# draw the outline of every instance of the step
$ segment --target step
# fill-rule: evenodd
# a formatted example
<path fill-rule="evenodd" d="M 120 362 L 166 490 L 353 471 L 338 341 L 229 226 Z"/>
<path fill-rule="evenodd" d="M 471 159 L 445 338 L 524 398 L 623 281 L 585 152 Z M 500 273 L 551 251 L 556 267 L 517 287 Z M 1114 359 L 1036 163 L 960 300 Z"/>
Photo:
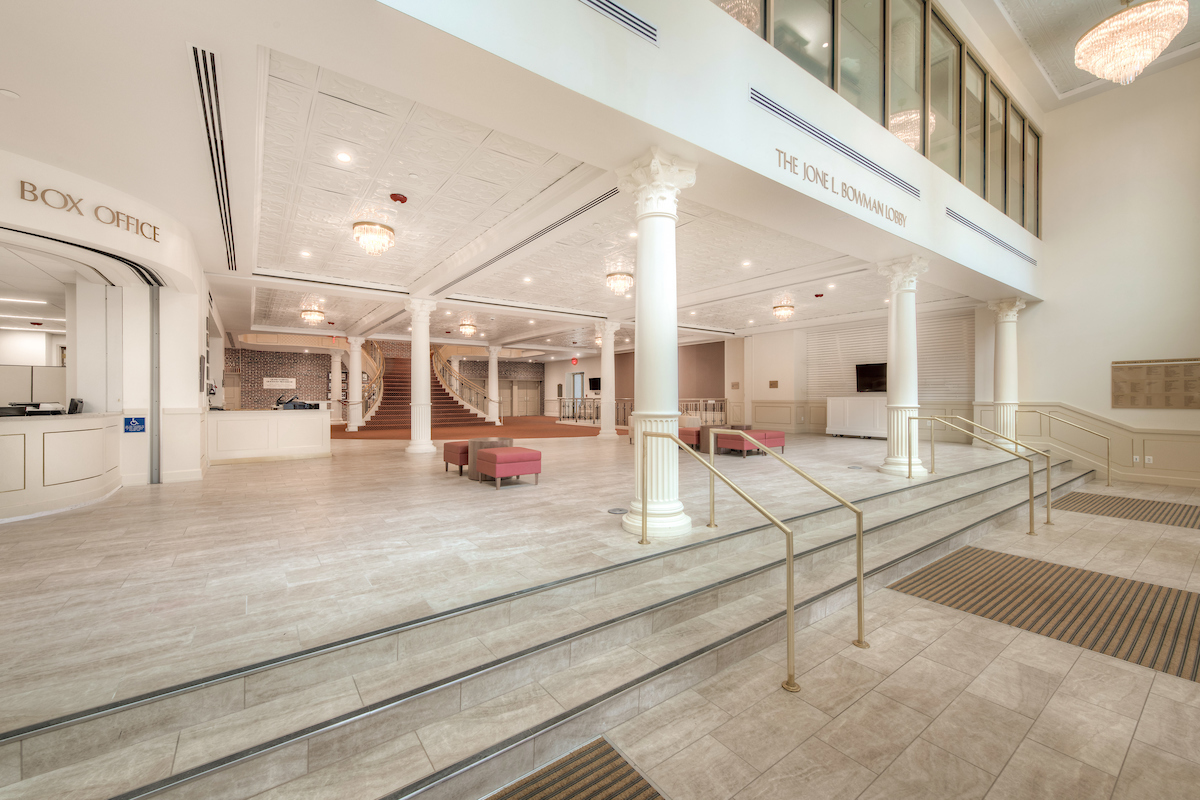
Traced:
<path fill-rule="evenodd" d="M 512 649 L 530 644 L 542 654 L 548 637 L 572 637 L 573 656 L 667 626 L 680 638 L 680 624 L 782 580 L 779 536 L 758 528 L 666 551 L 633 562 L 350 640 L 191 684 L 111 714 L 96 713 L 22 736 L 29 789 L 38 791 L 82 769 L 111 777 L 115 770 L 96 761 L 124 761 L 124 788 L 164 777 L 157 741 L 164 736 L 178 742 L 173 771 L 189 770 L 204 753 L 230 753 L 249 742 L 256 746 L 277 733 L 287 737 L 307 725 L 326 723 L 331 716 L 363 714 L 363 704 L 409 702 L 395 693 L 411 690 L 379 675 L 403 673 L 409 682 L 435 675 L 428 670 L 445 663 L 475 667 L 479 659 L 511 661 Z M 988 503 L 1023 490 L 1023 476 L 1002 464 L 865 499 L 872 547 L 911 535 L 922 508 L 931 521 L 936 513 L 951 523 L 955 514 L 989 512 Z M 812 531 L 797 534 L 797 573 L 814 575 L 845 556 L 843 531 L 832 517 L 839 507 L 810 513 L 797 520 Z M 561 656 L 540 655 L 536 663 L 560 664 Z M 503 668 L 503 663 L 492 663 L 480 676 Z M 1070 467 L 1062 462 L 1054 468 L 1057 477 Z M 693 630 L 679 640 L 688 641 L 703 632 Z M 638 587 L 633 594 L 618 594 L 630 586 Z M 934 497 L 957 489 L 956 497 Z M 112 751 L 114 736 L 124 749 Z M 252 708 L 238 706 L 239 694 Z M 211 750 L 215 743 L 225 746 L 225 752 Z M 431 688 L 410 697 L 426 697 Z M 472 673 L 472 681 L 488 681 Z"/>

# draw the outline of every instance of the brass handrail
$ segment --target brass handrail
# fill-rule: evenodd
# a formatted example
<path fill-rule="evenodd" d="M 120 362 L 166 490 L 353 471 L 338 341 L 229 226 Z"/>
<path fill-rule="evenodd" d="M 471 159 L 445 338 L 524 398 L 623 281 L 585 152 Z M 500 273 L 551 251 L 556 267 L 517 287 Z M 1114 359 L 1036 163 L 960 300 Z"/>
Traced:
<path fill-rule="evenodd" d="M 710 484 L 715 474 L 740 497 L 784 533 L 786 541 L 786 581 L 787 669 L 788 675 L 781 687 L 790 692 L 799 692 L 800 688 L 795 679 L 794 564 L 793 533 L 790 529 L 711 464 L 707 462 L 674 434 L 654 431 L 642 431 L 641 496 L 642 537 L 639 543 L 645 545 L 651 544 L 648 537 L 647 490 L 647 470 L 648 437 L 670 439 L 710 471 Z"/>
<path fill-rule="evenodd" d="M 1051 420 L 1058 421 L 1078 429 L 1101 437 L 1106 440 L 1106 485 L 1111 487 L 1111 441 L 1110 437 L 1098 432 L 1072 422 L 1063 418 L 1054 416 L 1048 413 L 1034 409 L 1018 409 L 1016 413 L 1037 413 Z M 1052 436 L 1051 430 L 1048 426 L 1047 435 Z"/>
<path fill-rule="evenodd" d="M 1049 451 L 1041 451 L 1015 439 L 1000 433 L 972 420 L 956 415 L 933 415 L 940 418 L 943 422 L 947 419 L 952 418 L 961 420 L 1012 443 L 1045 457 L 1046 461 L 1046 487 L 1047 491 L 1046 510 L 1046 525 L 1052 525 L 1051 514 L 1052 499 L 1051 494 L 1052 490 L 1051 473 L 1051 459 Z M 931 441 L 933 435 L 931 431 Z"/>
<path fill-rule="evenodd" d="M 857 584 L 858 624 L 858 638 L 852 643 L 861 648 L 869 648 L 864 632 L 864 574 L 863 511 L 839 495 L 780 455 L 775 453 L 745 431 L 739 430 L 710 428 L 709 433 L 709 448 L 710 464 L 714 460 L 716 449 L 716 435 L 721 434 L 733 434 L 738 435 L 783 464 L 853 512 L 856 516 Z M 710 472 L 710 519 L 708 527 L 716 528 L 715 513 L 715 481 Z"/>
<path fill-rule="evenodd" d="M 917 428 L 912 423 L 918 420 L 928 420 L 934 422 L 938 422 L 1008 453 L 1013 452 L 1002 447 L 991 440 L 984 438 L 945 420 L 930 416 L 911 416 L 909 420 L 909 439 L 908 444 L 909 466 L 909 478 L 912 479 L 913 453 L 914 442 L 917 438 Z M 1029 514 L 1030 528 L 1028 535 L 1036 536 L 1035 527 L 1034 496 L 1034 475 L 1033 460 L 1018 453 L 1011 453 L 1029 464 Z M 931 425 L 930 441 L 931 445 L 931 457 L 929 474 L 935 474 L 935 451 L 933 430 Z"/>

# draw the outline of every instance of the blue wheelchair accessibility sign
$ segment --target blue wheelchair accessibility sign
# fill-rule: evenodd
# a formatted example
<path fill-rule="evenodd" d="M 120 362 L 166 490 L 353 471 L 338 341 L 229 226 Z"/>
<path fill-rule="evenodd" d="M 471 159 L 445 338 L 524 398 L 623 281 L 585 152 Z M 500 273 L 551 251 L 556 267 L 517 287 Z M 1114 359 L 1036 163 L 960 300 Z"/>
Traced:
<path fill-rule="evenodd" d="M 145 417 L 126 417 L 124 424 L 124 432 L 145 432 L 146 428 L 145 421 Z"/>

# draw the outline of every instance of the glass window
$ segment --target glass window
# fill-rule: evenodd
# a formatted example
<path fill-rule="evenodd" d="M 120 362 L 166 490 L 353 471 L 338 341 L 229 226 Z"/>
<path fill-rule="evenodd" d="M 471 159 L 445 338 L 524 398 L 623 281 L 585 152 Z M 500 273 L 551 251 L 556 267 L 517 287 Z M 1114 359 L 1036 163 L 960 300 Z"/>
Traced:
<path fill-rule="evenodd" d="M 1040 138 L 1030 127 L 1026 132 L 1025 182 L 1024 186 L 1025 202 L 1025 227 L 1036 235 L 1040 235 L 1039 216 L 1039 202 L 1040 176 L 1039 172 L 1040 150 Z"/>
<path fill-rule="evenodd" d="M 941 168 L 955 178 L 959 178 L 959 162 L 960 48 L 959 42 L 935 15 L 930 33 L 930 84 L 929 157 Z"/>
<path fill-rule="evenodd" d="M 882 124 L 883 103 L 882 74 L 883 0 L 842 0 L 840 7 L 838 65 L 838 92 L 876 122 Z"/>
<path fill-rule="evenodd" d="M 1024 118 L 1010 105 L 1008 129 L 1007 201 L 1007 210 L 1010 217 L 1019 223 L 1023 223 L 1023 204 L 1022 181 L 1024 175 L 1023 160 L 1023 146 Z"/>
<path fill-rule="evenodd" d="M 924 111 L 923 79 L 924 65 L 924 16 L 923 3 L 919 0 L 892 0 L 889 61 L 890 79 L 888 128 L 899 138 L 919 153 L 923 151 L 923 129 L 922 118 Z"/>
<path fill-rule="evenodd" d="M 984 95 L 985 79 L 983 71 L 969 55 L 964 61 L 964 87 L 963 140 L 964 152 L 963 165 L 964 169 L 963 180 L 967 187 L 980 196 L 984 196 L 984 132 L 985 128 L 984 109 Z"/>
<path fill-rule="evenodd" d="M 988 126 L 987 147 L 988 151 L 987 170 L 987 200 L 1001 212 L 1005 211 L 1004 195 L 1005 189 L 1005 159 L 1006 143 L 1005 123 L 1007 99 L 994 84 L 990 84 L 988 95 Z"/>
<path fill-rule="evenodd" d="M 732 16 L 740 23 L 761 37 L 765 38 L 766 22 L 766 0 L 712 0 L 712 2 Z"/>
<path fill-rule="evenodd" d="M 831 65 L 832 57 L 831 38 L 832 16 L 830 0 L 775 0 L 773 16 L 773 41 L 775 48 L 827 85 L 831 85 Z"/>

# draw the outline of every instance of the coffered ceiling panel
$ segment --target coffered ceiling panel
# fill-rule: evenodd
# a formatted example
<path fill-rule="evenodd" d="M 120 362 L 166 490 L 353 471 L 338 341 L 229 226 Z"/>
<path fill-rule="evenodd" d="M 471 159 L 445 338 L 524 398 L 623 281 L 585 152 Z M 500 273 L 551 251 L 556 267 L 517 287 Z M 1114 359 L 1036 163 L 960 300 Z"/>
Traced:
<path fill-rule="evenodd" d="M 381 306 L 380 301 L 341 297 L 321 292 L 307 293 L 257 287 L 254 289 L 252 325 L 262 326 L 312 329 L 317 332 L 345 330 Z M 325 312 L 324 320 L 313 322 L 303 320 L 300 313 L 305 309 L 316 309 Z"/>
<path fill-rule="evenodd" d="M 404 287 L 495 225 L 579 165 L 579 161 L 272 50 L 270 55 L 263 126 L 263 173 L 258 235 L 258 268 L 400 287 Z M 361 220 L 379 221 L 396 229 L 397 245 L 380 257 L 369 257 L 352 239 L 352 224 Z M 404 194 L 409 200 L 401 205 L 389 200 L 392 193 Z"/>
<path fill-rule="evenodd" d="M 463 284 L 465 294 L 601 312 L 611 315 L 633 315 L 633 299 L 614 295 L 605 285 L 605 275 L 620 267 L 634 272 L 636 282 L 636 230 L 632 198 L 626 198 L 614 213 L 569 234 L 536 253 L 498 269 L 485 272 Z M 677 235 L 678 286 L 681 293 L 701 291 L 752 278 L 831 260 L 839 253 L 684 199 L 680 201 Z"/>
<path fill-rule="evenodd" d="M 790 322 L 821 318 L 833 323 L 837 316 L 871 310 L 886 310 L 889 286 L 887 279 L 870 270 L 832 280 L 789 285 L 778 290 L 729 299 L 718 304 L 681 310 L 679 319 L 682 324 L 690 322 L 734 329 L 754 329 L 779 324 L 772 314 L 772 308 L 785 293 L 791 296 L 795 310 Z M 917 304 L 960 298 L 964 295 L 918 280 Z"/>
<path fill-rule="evenodd" d="M 1017 32 L 1025 42 L 1059 95 L 1099 81 L 1097 77 L 1074 65 L 1074 47 L 1079 38 L 1091 28 L 1123 8 L 1117 0 L 996 0 L 1008 16 Z M 1200 0 L 1190 0 L 1188 23 L 1163 54 L 1169 54 L 1200 42 Z"/>
<path fill-rule="evenodd" d="M 532 324 L 529 317 L 498 314 L 473 310 L 437 308 L 432 314 L 430 322 L 430 336 L 436 339 L 455 339 L 482 344 L 489 343 L 507 343 L 515 341 L 532 330 L 545 329 L 548 324 L 546 320 L 534 320 Z M 388 326 L 379 330 L 379 334 L 406 335 L 411 333 L 411 320 L 407 314 Z M 459 326 L 466 321 L 476 325 L 476 332 L 470 337 L 460 331 Z"/>

